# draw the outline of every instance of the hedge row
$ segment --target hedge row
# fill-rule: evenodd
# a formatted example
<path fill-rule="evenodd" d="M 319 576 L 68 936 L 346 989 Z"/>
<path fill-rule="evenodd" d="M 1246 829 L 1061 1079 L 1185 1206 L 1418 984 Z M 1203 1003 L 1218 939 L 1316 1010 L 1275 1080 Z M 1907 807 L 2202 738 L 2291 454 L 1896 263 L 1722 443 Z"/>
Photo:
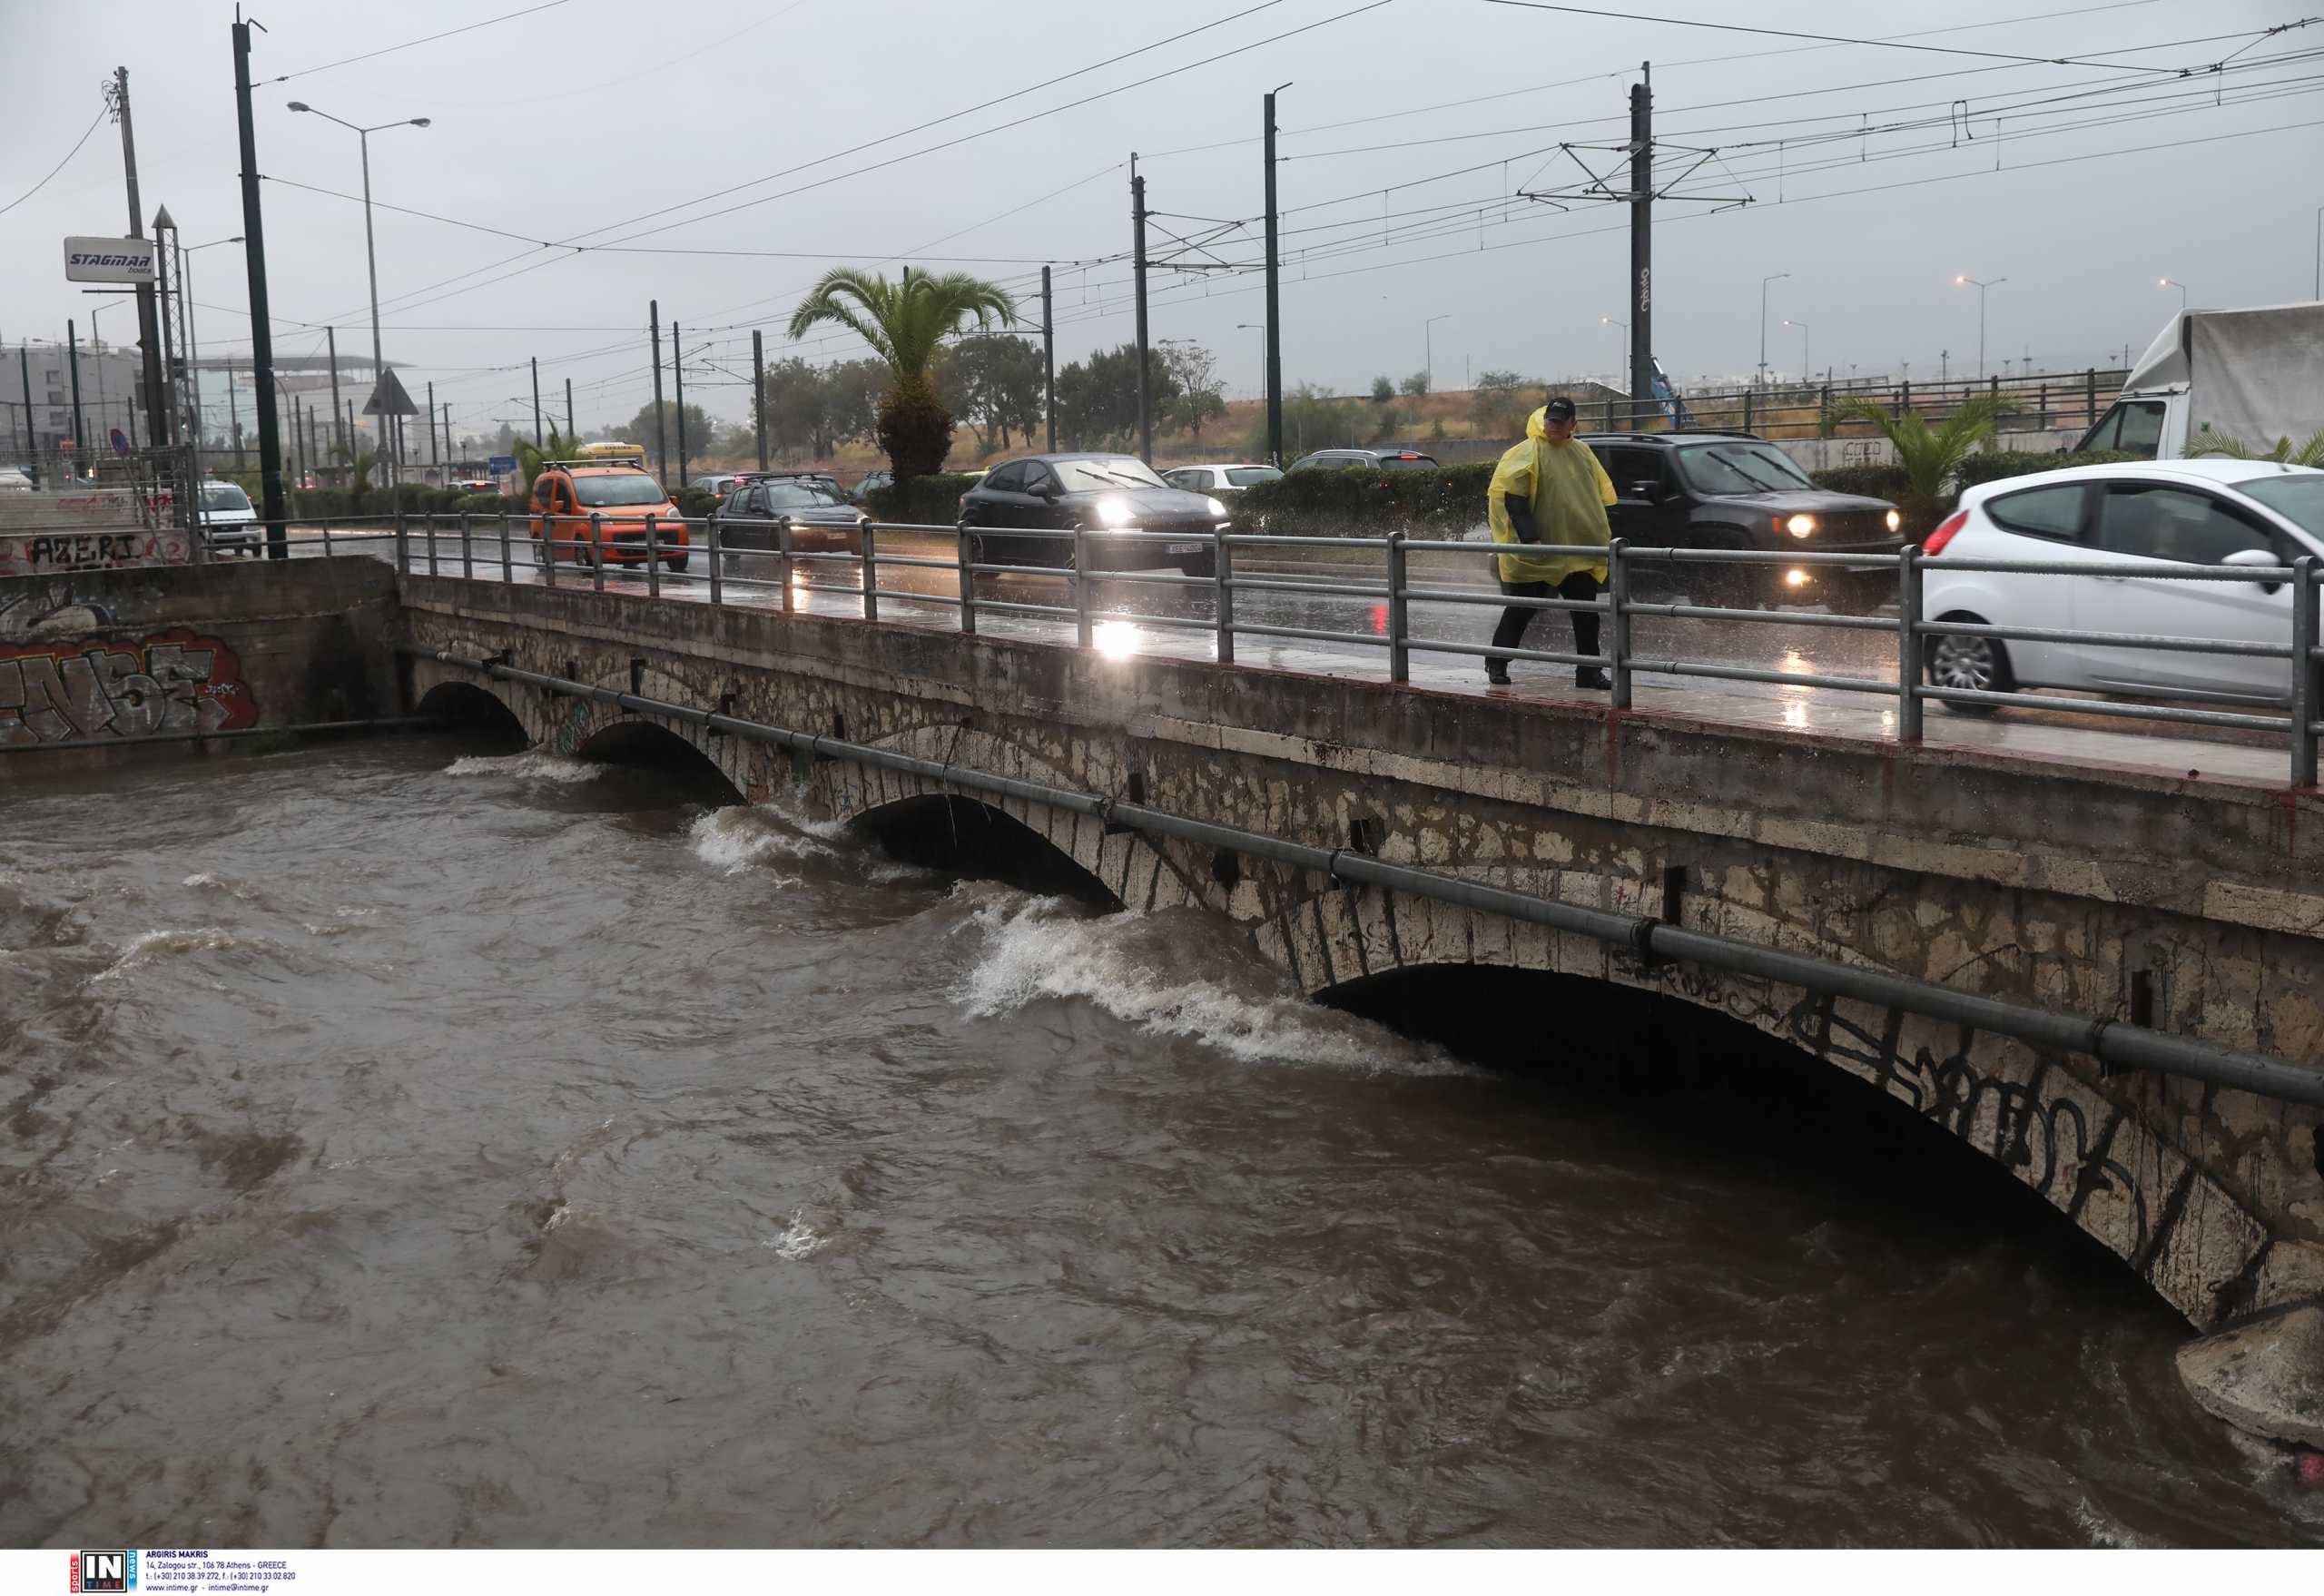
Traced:
<path fill-rule="evenodd" d="M 966 473 L 940 473 L 899 481 L 873 490 L 864 500 L 869 512 L 879 521 L 906 524 L 953 526 L 959 519 L 959 499 L 980 478 Z"/>

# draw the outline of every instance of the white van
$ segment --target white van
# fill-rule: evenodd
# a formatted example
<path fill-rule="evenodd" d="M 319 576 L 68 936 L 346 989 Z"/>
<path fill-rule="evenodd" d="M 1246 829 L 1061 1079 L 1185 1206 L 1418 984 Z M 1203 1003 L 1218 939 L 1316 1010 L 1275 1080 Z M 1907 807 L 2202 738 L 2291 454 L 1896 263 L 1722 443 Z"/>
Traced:
<path fill-rule="evenodd" d="M 254 555 L 261 551 L 260 519 L 246 492 L 235 482 L 207 478 L 200 486 L 200 519 L 205 545 L 213 555 L 230 550 Z"/>

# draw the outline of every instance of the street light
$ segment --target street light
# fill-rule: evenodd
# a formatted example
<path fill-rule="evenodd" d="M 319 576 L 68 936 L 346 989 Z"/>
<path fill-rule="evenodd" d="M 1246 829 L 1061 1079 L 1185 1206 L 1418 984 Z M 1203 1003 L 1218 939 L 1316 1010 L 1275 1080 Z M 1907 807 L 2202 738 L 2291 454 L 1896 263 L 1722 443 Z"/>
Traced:
<path fill-rule="evenodd" d="M 1433 391 L 1433 327 L 1435 321 L 1449 319 L 1451 313 L 1443 313 L 1428 319 L 1423 322 L 1424 344 L 1424 374 L 1429 390 Z"/>
<path fill-rule="evenodd" d="M 1811 376 L 1809 356 L 1809 323 L 1787 318 L 1783 324 L 1787 328 L 1797 327 L 1803 332 L 1803 383 Z"/>
<path fill-rule="evenodd" d="M 405 125 L 425 128 L 431 124 L 428 117 L 407 119 L 369 126 L 359 126 L 315 108 L 304 102 L 289 102 L 288 109 L 295 113 L 314 113 L 358 133 L 361 150 L 368 264 L 369 279 L 375 394 L 385 374 L 381 348 L 377 288 L 376 261 L 368 158 L 368 133 Z M 390 486 L 395 481 L 397 462 L 389 458 L 388 476 Z M 379 419 L 382 439 L 389 421 L 383 413 Z"/>
<path fill-rule="evenodd" d="M 241 234 L 190 247 L 179 245 L 177 250 L 178 284 L 183 301 L 188 346 L 187 365 L 193 399 L 194 445 L 198 460 L 203 416 L 201 396 L 197 343 L 195 334 L 194 303 L 188 269 L 188 256 L 202 250 L 222 244 L 244 242 Z M 229 387 L 232 383 L 230 369 Z"/>
<path fill-rule="evenodd" d="M 1980 291 L 1979 346 L 1978 360 L 1978 379 L 1983 381 L 1986 376 L 1984 357 L 1986 316 L 1985 291 L 1991 287 L 2005 282 L 2008 279 L 1983 280 L 1969 279 L 1965 275 L 1956 275 L 1956 285 L 1976 285 Z"/>
<path fill-rule="evenodd" d="M 2174 280 L 2165 278 L 2159 280 L 2158 286 L 2178 289 L 2181 296 L 2181 310 L 2182 315 L 2187 309 L 2188 298 L 2188 291 L 2186 285 Z"/>
<path fill-rule="evenodd" d="M 2319 206 L 2316 212 L 2316 268 L 2314 297 L 2324 300 L 2324 206 Z"/>
<path fill-rule="evenodd" d="M 1780 272 L 1763 277 L 1761 287 L 1760 328 L 1760 343 L 1758 367 L 1761 384 L 1764 388 L 1767 379 L 1767 362 L 1766 352 L 1768 283 L 1789 277 L 1789 272 Z"/>

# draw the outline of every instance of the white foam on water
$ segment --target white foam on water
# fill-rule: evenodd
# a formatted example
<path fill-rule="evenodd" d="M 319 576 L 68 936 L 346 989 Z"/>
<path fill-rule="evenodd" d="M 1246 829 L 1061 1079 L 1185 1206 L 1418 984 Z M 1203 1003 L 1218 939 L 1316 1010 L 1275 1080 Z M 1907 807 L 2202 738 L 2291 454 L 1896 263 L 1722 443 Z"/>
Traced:
<path fill-rule="evenodd" d="M 609 767 L 605 764 L 532 748 L 516 754 L 498 756 L 469 755 L 456 759 L 444 773 L 457 777 L 493 776 L 573 784 L 599 778 Z"/>
<path fill-rule="evenodd" d="M 222 927 L 212 926 L 188 929 L 159 929 L 140 933 L 126 943 L 113 963 L 91 980 L 100 981 L 116 978 L 145 964 L 193 952 L 228 951 L 243 945 L 241 940 Z"/>
<path fill-rule="evenodd" d="M 255 895 L 254 890 L 246 883 L 237 879 L 209 871 L 203 871 L 186 876 L 182 884 L 187 887 L 211 889 L 225 892 L 236 899 L 250 901 Z"/>
<path fill-rule="evenodd" d="M 788 1261 L 796 1261 L 811 1256 L 828 1245 L 828 1239 L 819 1235 L 801 1218 L 801 1210 L 794 1212 L 781 1233 L 763 1241 L 761 1245 Z"/>
<path fill-rule="evenodd" d="M 1290 1061 L 1376 1072 L 1442 1074 L 1468 1069 L 1440 1049 L 1411 1041 L 1377 1024 L 1314 1004 L 1244 949 L 1238 934 L 1199 911 L 1176 911 L 1143 916 L 1122 912 L 1092 919 L 1061 899 L 1001 893 L 976 906 L 966 923 L 985 934 L 983 953 L 953 996 L 980 1018 L 1006 1014 L 1040 998 L 1082 1000 L 1147 1031 L 1189 1039 L 1246 1062 Z"/>
<path fill-rule="evenodd" d="M 783 819 L 753 806 L 737 805 L 716 810 L 697 819 L 688 831 L 695 857 L 730 875 L 781 860 L 794 860 L 830 853 L 832 850 L 812 838 L 802 836 Z M 795 885 L 798 877 L 779 876 L 780 884 Z"/>
<path fill-rule="evenodd" d="M 2076 1502 L 2073 1516 L 2095 1547 L 2125 1550 L 2151 1550 L 2163 1548 L 2167 1543 L 2139 1535 L 2096 1508 L 2084 1498 Z"/>

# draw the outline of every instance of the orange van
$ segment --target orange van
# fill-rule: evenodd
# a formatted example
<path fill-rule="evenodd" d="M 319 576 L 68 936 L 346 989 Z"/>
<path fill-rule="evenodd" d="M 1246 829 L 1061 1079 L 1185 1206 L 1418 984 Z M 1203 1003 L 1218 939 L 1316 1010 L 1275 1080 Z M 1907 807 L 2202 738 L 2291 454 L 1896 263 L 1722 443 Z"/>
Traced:
<path fill-rule="evenodd" d="M 688 563 L 688 533 L 681 515 L 659 482 L 648 472 L 635 467 L 577 460 L 550 462 L 537 476 L 532 494 L 530 532 L 537 559 L 545 566 L 553 558 L 588 566 L 642 563 L 645 557 L 648 517 L 655 520 L 653 534 L 658 556 L 670 571 L 684 571 Z"/>

